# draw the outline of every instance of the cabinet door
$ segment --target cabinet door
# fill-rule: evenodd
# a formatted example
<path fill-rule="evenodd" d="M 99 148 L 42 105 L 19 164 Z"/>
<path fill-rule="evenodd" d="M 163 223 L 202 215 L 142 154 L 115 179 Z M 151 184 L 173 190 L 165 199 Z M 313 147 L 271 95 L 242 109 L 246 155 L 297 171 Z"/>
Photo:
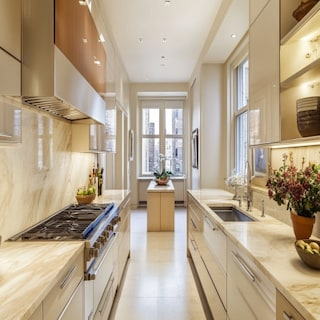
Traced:
<path fill-rule="evenodd" d="M 8 52 L 19 60 L 21 60 L 21 0 L 0 0 L 1 9 L 0 12 L 0 47 Z M 1 68 L 2 73 L 3 69 Z"/>
<path fill-rule="evenodd" d="M 279 94 L 279 5 L 279 0 L 271 0 L 258 17 L 250 27 L 249 32 L 250 39 L 249 44 L 249 141 L 250 145 L 257 145 L 267 143 L 278 142 L 280 138 Z"/>
<path fill-rule="evenodd" d="M 83 319 L 83 299 L 84 295 L 83 290 L 83 281 L 81 281 L 70 299 L 69 303 L 61 315 L 60 314 L 59 320 L 63 320 L 78 319 L 80 320 Z"/>
<path fill-rule="evenodd" d="M 160 224 L 161 204 L 161 197 L 160 193 L 156 192 L 148 192 L 147 201 L 147 221 L 148 231 L 160 231 Z"/>
<path fill-rule="evenodd" d="M 99 34 L 97 30 L 93 19 L 87 6 L 81 6 L 77 0 L 55 0 L 55 43 L 57 46 L 77 69 L 86 79 L 97 92 L 106 92 L 106 55 L 103 46 L 99 40 Z"/>
<path fill-rule="evenodd" d="M 160 225 L 161 231 L 174 231 L 174 193 L 172 192 L 165 192 L 161 193 L 161 212 Z"/>

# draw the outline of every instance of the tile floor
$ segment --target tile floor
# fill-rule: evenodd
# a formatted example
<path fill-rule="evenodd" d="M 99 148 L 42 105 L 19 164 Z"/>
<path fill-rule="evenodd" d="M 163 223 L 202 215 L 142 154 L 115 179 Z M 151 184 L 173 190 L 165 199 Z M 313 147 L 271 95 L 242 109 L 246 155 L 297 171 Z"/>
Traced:
<path fill-rule="evenodd" d="M 210 319 L 210 316 L 206 317 L 205 309 L 201 302 L 200 297 L 190 264 L 186 255 L 186 208 L 176 208 L 175 213 L 175 232 L 147 232 L 146 213 L 146 208 L 140 208 L 131 212 L 131 256 L 128 262 L 124 280 L 118 292 L 110 318 L 112 320 L 194 320 Z"/>

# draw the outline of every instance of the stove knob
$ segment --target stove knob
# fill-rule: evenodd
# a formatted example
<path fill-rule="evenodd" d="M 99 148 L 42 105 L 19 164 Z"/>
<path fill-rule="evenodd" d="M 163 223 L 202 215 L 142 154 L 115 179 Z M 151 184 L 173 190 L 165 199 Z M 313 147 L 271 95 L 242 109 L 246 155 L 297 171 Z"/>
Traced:
<path fill-rule="evenodd" d="M 106 238 L 110 237 L 109 236 L 109 232 L 107 229 L 103 231 L 102 235 Z"/>
<path fill-rule="evenodd" d="M 101 243 L 98 241 L 100 240 L 97 241 L 94 243 L 94 247 L 99 250 L 101 247 Z"/>
<path fill-rule="evenodd" d="M 106 237 L 102 236 L 100 236 L 99 239 L 100 242 L 103 246 L 106 242 Z"/>
<path fill-rule="evenodd" d="M 96 248 L 90 248 L 90 257 L 93 258 L 97 258 L 99 253 L 99 250 Z"/>

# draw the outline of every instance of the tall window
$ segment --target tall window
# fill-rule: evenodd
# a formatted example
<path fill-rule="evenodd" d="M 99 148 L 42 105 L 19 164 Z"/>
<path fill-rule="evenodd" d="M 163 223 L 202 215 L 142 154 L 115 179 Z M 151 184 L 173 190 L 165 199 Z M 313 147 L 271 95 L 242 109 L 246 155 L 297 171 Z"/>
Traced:
<path fill-rule="evenodd" d="M 165 169 L 172 171 L 175 176 L 183 175 L 184 171 L 183 150 L 183 101 L 166 101 L 168 100 L 160 101 L 141 101 L 141 175 L 152 175 L 155 170 L 159 168 L 160 153 L 166 156 Z"/>
<path fill-rule="evenodd" d="M 249 67 L 248 60 L 246 57 L 235 69 L 235 83 L 236 91 L 234 107 L 235 127 L 235 168 L 237 173 L 245 174 L 247 158 L 248 150 L 248 93 L 248 83 Z"/>

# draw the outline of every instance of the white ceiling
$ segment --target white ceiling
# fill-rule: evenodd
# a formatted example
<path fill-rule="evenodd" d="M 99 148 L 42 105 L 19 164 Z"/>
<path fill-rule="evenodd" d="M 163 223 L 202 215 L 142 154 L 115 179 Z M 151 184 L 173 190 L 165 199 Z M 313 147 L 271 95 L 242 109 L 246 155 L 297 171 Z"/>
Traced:
<path fill-rule="evenodd" d="M 205 63 L 223 63 L 228 57 L 248 29 L 248 0 L 170 0 L 170 5 L 165 4 L 166 0 L 97 0 L 101 15 L 113 37 L 124 66 L 128 74 L 130 82 L 189 82 L 198 61 Z M 232 38 L 230 34 L 236 34 L 237 38 Z M 138 41 L 141 37 L 143 42 Z"/>

